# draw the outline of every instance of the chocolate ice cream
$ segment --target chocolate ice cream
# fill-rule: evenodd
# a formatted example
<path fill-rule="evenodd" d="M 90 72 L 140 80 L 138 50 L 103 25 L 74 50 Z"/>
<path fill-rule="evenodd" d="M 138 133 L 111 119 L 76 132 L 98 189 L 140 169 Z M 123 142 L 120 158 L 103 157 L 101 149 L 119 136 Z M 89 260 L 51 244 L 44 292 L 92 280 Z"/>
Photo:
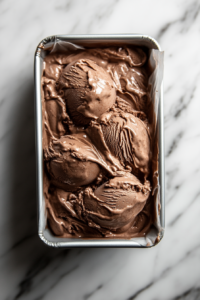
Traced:
<path fill-rule="evenodd" d="M 157 171 L 153 168 L 152 159 L 155 133 L 151 125 L 152 113 L 152 103 L 148 91 L 148 80 L 150 73 L 148 66 L 148 51 L 144 48 L 122 46 L 109 48 L 97 48 L 55 53 L 50 53 L 45 57 L 42 81 L 43 91 L 43 138 L 44 160 L 44 192 L 48 214 L 48 225 L 54 234 L 61 237 L 104 238 L 129 238 L 137 236 L 144 236 L 148 231 L 154 220 L 152 190 L 154 189 L 153 180 Z"/>

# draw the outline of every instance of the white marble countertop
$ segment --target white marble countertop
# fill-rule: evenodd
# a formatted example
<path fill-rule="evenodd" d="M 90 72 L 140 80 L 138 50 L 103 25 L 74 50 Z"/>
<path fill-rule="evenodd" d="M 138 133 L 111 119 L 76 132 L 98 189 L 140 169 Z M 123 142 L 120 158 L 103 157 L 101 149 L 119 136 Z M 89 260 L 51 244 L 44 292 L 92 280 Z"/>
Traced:
<path fill-rule="evenodd" d="M 0 148 L 1 158 L 0 219 L 0 300 L 24 299 L 28 300 L 45 299 L 50 300 L 61 299 L 120 300 L 141 299 L 148 300 L 159 299 L 200 299 L 200 161 L 199 157 L 200 149 L 200 8 L 200 0 L 151 0 L 133 1 L 125 0 L 84 0 L 31 1 L 21 0 L 0 1 L 0 17 L 1 39 L 0 55 L 1 83 L 0 103 L 1 107 L 0 128 L 1 139 Z M 37 235 L 37 219 L 35 167 L 34 102 L 33 70 L 34 52 L 38 43 L 49 34 L 74 34 L 103 33 L 141 33 L 149 35 L 157 39 L 165 53 L 164 95 L 166 187 L 166 231 L 163 240 L 156 247 L 149 249 L 80 249 L 66 250 L 49 248 L 43 244 Z"/>

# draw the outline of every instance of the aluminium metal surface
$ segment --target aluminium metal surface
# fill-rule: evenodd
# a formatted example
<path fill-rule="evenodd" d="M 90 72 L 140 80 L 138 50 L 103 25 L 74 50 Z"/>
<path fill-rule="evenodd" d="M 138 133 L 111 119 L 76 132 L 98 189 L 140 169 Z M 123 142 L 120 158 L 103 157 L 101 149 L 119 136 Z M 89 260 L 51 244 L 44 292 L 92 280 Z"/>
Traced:
<path fill-rule="evenodd" d="M 48 50 L 48 44 L 50 47 L 53 45 L 55 38 L 62 40 L 89 47 L 94 45 L 107 46 L 119 45 L 119 43 L 132 45 L 145 46 L 150 49 L 154 49 L 161 50 L 159 44 L 152 38 L 146 35 L 136 34 L 128 34 L 120 35 L 115 34 L 111 35 L 58 35 L 45 38 L 38 46 L 35 53 L 34 75 L 35 83 L 35 119 L 36 141 L 36 152 L 37 174 L 37 187 L 38 209 L 38 232 L 39 236 L 44 243 L 50 246 L 57 247 L 68 247 L 66 248 L 80 247 L 147 247 L 155 245 L 155 240 L 158 234 L 157 229 L 150 230 L 146 237 L 127 239 L 94 239 L 72 238 L 61 238 L 53 236 L 49 229 L 46 226 L 47 219 L 45 201 L 43 193 L 43 160 L 42 137 L 42 90 L 41 81 L 43 65 L 43 59 L 45 55 L 44 45 Z M 163 112 L 163 84 L 162 84 L 159 97 L 158 115 L 159 135 L 159 172 L 160 194 L 161 211 L 160 212 L 160 223 L 161 227 L 160 236 L 160 240 L 163 237 L 165 224 L 165 202 L 164 198 L 165 194 L 164 165 L 164 135 Z"/>

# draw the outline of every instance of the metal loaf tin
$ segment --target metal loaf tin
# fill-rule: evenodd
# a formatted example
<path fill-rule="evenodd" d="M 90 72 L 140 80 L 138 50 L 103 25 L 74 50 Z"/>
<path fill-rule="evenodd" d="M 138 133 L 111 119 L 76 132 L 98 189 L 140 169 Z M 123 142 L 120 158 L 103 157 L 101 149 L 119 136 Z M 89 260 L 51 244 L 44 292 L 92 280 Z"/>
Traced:
<path fill-rule="evenodd" d="M 95 239 L 61 238 L 53 236 L 49 229 L 47 227 L 47 222 L 45 202 L 43 191 L 43 160 L 42 137 L 42 90 L 41 81 L 43 66 L 43 60 L 45 56 L 45 50 L 52 46 L 56 38 L 73 43 L 90 47 L 94 44 L 97 46 L 112 46 L 119 43 L 132 45 L 145 46 L 150 49 L 156 49 L 161 50 L 159 44 L 152 38 L 148 36 L 139 34 L 126 34 L 122 35 L 60 35 L 48 37 L 41 41 L 41 42 L 36 49 L 34 67 L 35 91 L 35 119 L 36 141 L 36 153 L 37 175 L 37 190 L 38 212 L 38 234 L 42 241 L 49 246 L 58 247 L 65 247 L 69 248 L 78 247 L 133 247 L 138 248 L 155 246 L 162 238 L 164 233 L 165 213 L 165 208 L 164 197 L 165 193 L 164 176 L 164 144 L 163 121 L 163 85 L 161 88 L 159 98 L 158 114 L 159 144 L 159 173 L 160 195 L 160 200 L 161 208 L 159 218 L 159 224 L 157 229 L 150 230 L 146 237 L 141 237 L 129 239 Z"/>

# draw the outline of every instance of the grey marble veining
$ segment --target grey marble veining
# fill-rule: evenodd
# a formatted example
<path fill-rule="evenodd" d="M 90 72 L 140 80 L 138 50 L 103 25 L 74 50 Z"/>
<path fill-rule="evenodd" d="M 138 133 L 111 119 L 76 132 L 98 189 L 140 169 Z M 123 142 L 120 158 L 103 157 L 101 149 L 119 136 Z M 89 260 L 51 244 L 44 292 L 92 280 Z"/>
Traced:
<path fill-rule="evenodd" d="M 124 300 L 182 299 L 187 300 L 200 299 L 200 228 L 199 224 L 200 208 L 200 119 L 199 115 L 200 103 L 200 0 L 147 1 L 111 0 L 38 1 L 22 1 L 2 0 L 0 4 L 0 30 L 1 39 L 0 54 L 1 86 L 0 101 L 0 244 L 0 299 L 4 300 L 24 299 L 31 300 L 42 299 L 53 300 L 57 299 Z M 34 52 L 37 45 L 45 36 L 56 34 L 71 34 L 102 33 L 141 33 L 150 35 L 157 39 L 165 53 L 164 94 L 166 187 L 166 229 L 164 238 L 156 247 L 149 249 L 78 249 L 68 250 L 48 248 L 37 237 L 37 208 L 36 203 L 34 109 L 33 64 Z"/>

